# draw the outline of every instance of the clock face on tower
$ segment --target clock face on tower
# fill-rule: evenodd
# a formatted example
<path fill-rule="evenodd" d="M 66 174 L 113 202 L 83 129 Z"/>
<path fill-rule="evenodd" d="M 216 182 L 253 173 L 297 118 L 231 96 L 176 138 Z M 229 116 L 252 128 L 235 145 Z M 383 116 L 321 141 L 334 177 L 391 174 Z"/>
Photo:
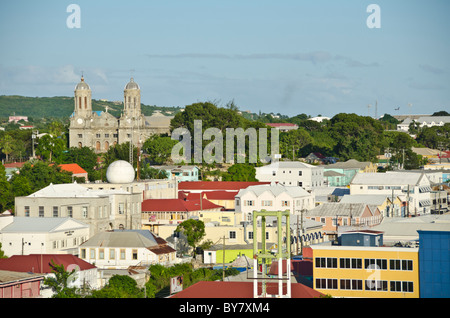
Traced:
<path fill-rule="evenodd" d="M 82 124 L 83 123 L 83 119 L 80 118 L 77 120 L 78 124 Z"/>

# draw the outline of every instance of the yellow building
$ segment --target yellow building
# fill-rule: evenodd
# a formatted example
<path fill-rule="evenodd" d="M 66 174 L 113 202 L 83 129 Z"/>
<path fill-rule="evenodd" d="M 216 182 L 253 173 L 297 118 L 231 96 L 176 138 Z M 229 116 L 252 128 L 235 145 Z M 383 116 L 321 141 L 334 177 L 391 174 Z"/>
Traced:
<path fill-rule="evenodd" d="M 371 246 L 340 246 L 322 244 L 311 246 L 313 253 L 313 264 L 314 290 L 336 297 L 363 298 L 419 298 L 419 275 L 418 248 Z"/>

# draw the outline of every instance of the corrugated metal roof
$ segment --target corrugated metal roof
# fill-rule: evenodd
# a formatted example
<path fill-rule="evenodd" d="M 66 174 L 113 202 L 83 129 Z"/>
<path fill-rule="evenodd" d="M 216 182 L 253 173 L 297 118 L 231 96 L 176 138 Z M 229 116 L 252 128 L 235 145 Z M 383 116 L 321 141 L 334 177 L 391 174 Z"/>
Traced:
<path fill-rule="evenodd" d="M 349 216 L 358 217 L 363 214 L 366 206 L 373 212 L 375 211 L 377 207 L 373 205 L 368 205 L 364 203 L 337 203 L 331 202 L 333 203 L 325 203 L 318 206 L 310 210 L 305 213 L 306 216 L 312 216 L 316 217 L 325 216 L 323 217 L 330 216 Z"/>
<path fill-rule="evenodd" d="M 66 225 L 64 228 L 65 231 L 74 229 L 87 228 L 90 226 L 85 223 L 71 218 L 53 218 L 31 217 L 14 217 L 12 223 L 6 226 L 2 229 L 0 229 L 1 233 L 14 233 L 41 232 L 52 232 L 62 225 Z"/>
<path fill-rule="evenodd" d="M 123 231 L 119 230 L 115 231 L 102 232 L 98 233 L 88 240 L 81 245 L 83 247 L 113 247 L 118 248 L 120 247 L 125 248 L 129 247 L 140 248 L 144 248 L 153 247 L 158 245 L 158 243 L 154 237 L 149 235 L 144 235 L 139 231 L 129 231 L 125 230 Z"/>

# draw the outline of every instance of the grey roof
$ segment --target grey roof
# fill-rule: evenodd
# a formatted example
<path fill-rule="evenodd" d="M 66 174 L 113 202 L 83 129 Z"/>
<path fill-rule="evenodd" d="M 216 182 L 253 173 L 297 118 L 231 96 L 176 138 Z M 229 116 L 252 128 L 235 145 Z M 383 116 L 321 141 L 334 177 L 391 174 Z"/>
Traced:
<path fill-rule="evenodd" d="M 324 177 L 340 177 L 345 176 L 345 175 L 332 170 L 325 170 L 324 175 Z"/>
<path fill-rule="evenodd" d="M 268 168 L 273 169 L 273 168 L 277 169 L 282 168 L 297 168 L 301 169 L 308 168 L 321 168 L 320 166 L 316 166 L 305 163 L 298 161 L 277 161 L 261 167 L 257 167 L 256 169 Z"/>
<path fill-rule="evenodd" d="M 419 237 L 417 230 L 424 230 L 450 231 L 450 214 L 444 214 L 442 215 L 426 215 L 408 218 L 384 218 L 381 224 L 370 228 L 377 231 L 383 231 L 385 237 L 397 237 L 395 238 L 403 237 L 407 238 L 414 237 Z"/>
<path fill-rule="evenodd" d="M 340 203 L 363 203 L 371 205 L 379 205 L 383 204 L 386 200 L 390 198 L 390 196 L 386 195 L 382 195 L 360 194 L 354 195 L 356 194 L 352 195 L 345 195 L 341 198 Z"/>
<path fill-rule="evenodd" d="M 125 89 L 140 89 L 139 85 L 136 82 L 135 83 L 133 78 L 131 78 L 129 83 L 125 86 Z"/>
<path fill-rule="evenodd" d="M 416 185 L 420 182 L 422 177 L 424 177 L 424 173 L 400 172 L 393 172 L 391 173 L 357 173 L 352 180 L 350 184 L 373 185 Z"/>
<path fill-rule="evenodd" d="M 4 270 L 0 270 L 0 285 L 18 281 L 27 280 L 36 278 L 40 278 L 44 279 L 46 275 L 42 274 L 31 273 L 25 272 L 20 272 Z"/>
<path fill-rule="evenodd" d="M 324 216 L 322 217 L 339 216 L 357 217 L 361 216 L 364 211 L 367 205 L 371 211 L 374 211 L 378 208 L 374 205 L 370 205 L 362 203 L 340 203 L 332 202 L 330 203 L 324 203 L 310 210 L 305 213 L 306 216 L 319 217 Z"/>
<path fill-rule="evenodd" d="M 249 192 L 253 192 L 258 197 L 264 193 L 267 192 L 271 193 L 274 197 L 276 197 L 283 193 L 287 193 L 293 198 L 308 196 L 311 194 L 301 187 L 295 186 L 286 186 L 279 184 L 266 184 L 260 185 L 250 186 L 244 189 L 241 189 L 235 197 L 240 197 L 245 194 Z"/>
<path fill-rule="evenodd" d="M 155 113 L 151 115 L 153 116 L 145 116 L 145 123 L 147 126 L 154 127 L 169 127 L 172 119 L 175 117 L 173 116 L 166 116 L 158 112 Z"/>
<path fill-rule="evenodd" d="M 89 189 L 74 182 L 75 183 L 59 184 L 51 184 L 48 186 L 31 194 L 27 197 L 59 197 L 57 198 L 65 197 L 69 198 L 78 197 L 104 197 L 113 194 L 129 194 L 129 192 L 120 189 L 114 190 L 97 190 Z"/>
<path fill-rule="evenodd" d="M 140 231 L 135 231 L 119 230 L 115 231 L 101 232 L 95 235 L 81 245 L 84 247 L 123 247 L 146 248 L 151 247 L 159 245 L 158 244 L 153 236 L 145 235 Z"/>
<path fill-rule="evenodd" d="M 70 228 L 64 227 L 65 231 L 73 229 L 82 228 L 88 228 L 89 225 L 77 220 L 70 218 L 58 218 L 26 217 L 14 217 L 12 223 L 6 226 L 2 229 L 0 229 L 0 233 L 7 233 L 46 232 L 54 232 L 59 227 L 66 223 L 73 223 L 73 227 Z"/>
<path fill-rule="evenodd" d="M 90 89 L 89 85 L 85 82 L 83 76 L 81 77 L 81 81 L 76 85 L 75 90 L 90 90 Z"/>
<path fill-rule="evenodd" d="M 350 159 L 350 160 L 343 162 L 339 162 L 332 164 L 331 164 L 324 166 L 324 169 L 363 169 L 367 166 L 370 165 L 371 162 L 360 162 L 354 159 Z"/>

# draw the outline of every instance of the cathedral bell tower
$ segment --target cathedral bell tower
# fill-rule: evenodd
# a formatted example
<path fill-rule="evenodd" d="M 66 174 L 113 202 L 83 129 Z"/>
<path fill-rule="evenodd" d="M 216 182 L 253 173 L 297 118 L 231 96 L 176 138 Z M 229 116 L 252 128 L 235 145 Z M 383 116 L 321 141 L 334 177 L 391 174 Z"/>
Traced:
<path fill-rule="evenodd" d="M 141 102 L 140 89 L 139 85 L 135 82 L 133 78 L 131 78 L 129 83 L 125 86 L 124 93 L 124 107 L 123 116 L 127 118 L 132 118 L 136 119 L 140 118 L 141 114 Z"/>
<path fill-rule="evenodd" d="M 92 105 L 91 101 L 92 99 L 92 95 L 91 90 L 88 84 L 84 81 L 84 77 L 82 76 L 80 81 L 75 88 L 74 102 L 75 106 L 74 113 L 75 117 L 86 118 L 92 115 Z"/>

